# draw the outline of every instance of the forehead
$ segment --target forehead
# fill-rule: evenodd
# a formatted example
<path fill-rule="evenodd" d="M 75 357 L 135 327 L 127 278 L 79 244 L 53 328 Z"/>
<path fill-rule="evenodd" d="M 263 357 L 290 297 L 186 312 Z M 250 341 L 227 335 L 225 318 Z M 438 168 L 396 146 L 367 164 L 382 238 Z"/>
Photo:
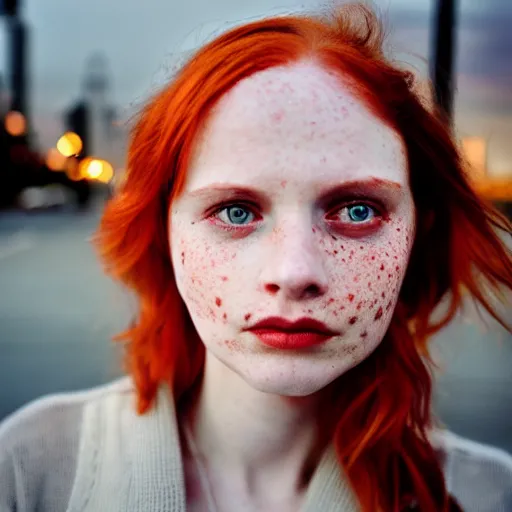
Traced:
<path fill-rule="evenodd" d="M 320 180 L 338 182 L 371 176 L 406 183 L 407 177 L 405 154 L 401 138 L 368 110 L 354 94 L 340 76 L 322 69 L 319 65 L 305 62 L 291 66 L 271 68 L 241 81 L 221 99 L 212 111 L 198 139 L 184 189 L 189 190 L 224 181 L 250 185 L 262 181 L 267 183 L 295 179 L 303 184 Z"/>

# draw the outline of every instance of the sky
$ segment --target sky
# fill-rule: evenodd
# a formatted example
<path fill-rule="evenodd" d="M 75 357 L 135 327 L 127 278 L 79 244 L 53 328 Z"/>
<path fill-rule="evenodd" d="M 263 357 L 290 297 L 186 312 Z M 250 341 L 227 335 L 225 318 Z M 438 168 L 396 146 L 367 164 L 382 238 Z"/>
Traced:
<path fill-rule="evenodd" d="M 65 0 L 24 0 L 22 13 L 30 28 L 30 103 L 38 144 L 42 150 L 51 147 L 62 131 L 62 111 L 81 95 L 84 74 L 91 55 L 100 52 L 106 60 L 110 86 L 110 101 L 118 108 L 122 119 L 132 114 L 141 103 L 169 78 L 181 55 L 204 42 L 209 35 L 234 23 L 263 15 L 301 10 L 314 10 L 327 4 L 316 0 L 251 0 L 186 0 L 89 0 L 85 2 L 72 2 Z M 508 0 L 458 0 L 460 17 L 457 52 L 457 77 L 456 126 L 461 136 L 472 135 L 485 137 L 489 144 L 489 171 L 496 175 L 512 175 L 512 17 L 512 2 Z M 410 62 L 422 73 L 428 73 L 426 61 L 430 53 L 430 27 L 435 0 L 374 0 L 375 5 L 390 19 L 392 47 L 398 59 Z M 5 70 L 6 54 L 5 27 L 0 22 L 0 70 Z M 116 158 L 122 160 L 124 136 L 117 143 Z"/>

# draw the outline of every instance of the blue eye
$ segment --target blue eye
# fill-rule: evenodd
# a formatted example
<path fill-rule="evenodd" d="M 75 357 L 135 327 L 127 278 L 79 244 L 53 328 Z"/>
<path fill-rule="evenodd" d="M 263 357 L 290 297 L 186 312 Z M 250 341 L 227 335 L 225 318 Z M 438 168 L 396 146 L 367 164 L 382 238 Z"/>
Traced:
<path fill-rule="evenodd" d="M 219 219 L 226 223 L 230 224 L 239 225 L 243 225 L 254 221 L 254 214 L 249 210 L 240 205 L 234 205 L 223 208 L 218 214 Z"/>
<path fill-rule="evenodd" d="M 346 207 L 341 210 L 341 220 L 345 222 L 362 223 L 370 221 L 376 216 L 375 210 L 369 206 L 365 204 L 355 204 L 350 206 Z"/>

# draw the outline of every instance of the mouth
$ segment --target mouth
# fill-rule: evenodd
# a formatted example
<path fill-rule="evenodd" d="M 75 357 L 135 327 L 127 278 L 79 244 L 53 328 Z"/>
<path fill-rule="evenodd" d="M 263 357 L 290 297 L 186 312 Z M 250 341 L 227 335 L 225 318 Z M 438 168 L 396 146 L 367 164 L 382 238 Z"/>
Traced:
<path fill-rule="evenodd" d="M 272 348 L 283 350 L 295 350 L 315 346 L 324 343 L 334 336 L 341 334 L 330 329 L 323 323 L 310 318 L 302 318 L 295 321 L 290 321 L 286 319 L 277 317 L 272 317 L 263 320 L 246 329 L 246 330 L 256 335 L 263 344 Z"/>

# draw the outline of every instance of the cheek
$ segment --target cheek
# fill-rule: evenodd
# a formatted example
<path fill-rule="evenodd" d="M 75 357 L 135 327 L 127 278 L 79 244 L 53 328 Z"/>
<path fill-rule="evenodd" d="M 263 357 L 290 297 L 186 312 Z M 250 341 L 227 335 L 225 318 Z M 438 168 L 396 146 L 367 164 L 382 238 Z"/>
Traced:
<path fill-rule="evenodd" d="M 236 278 L 236 252 L 218 248 L 216 245 L 203 238 L 186 233 L 182 235 L 177 233 L 170 238 L 174 244 L 172 259 L 178 290 L 192 318 L 201 321 L 205 320 L 217 323 L 227 323 L 228 319 L 226 308 L 226 297 L 231 297 L 231 293 L 228 293 L 230 282 Z"/>
<path fill-rule="evenodd" d="M 413 231 L 406 222 L 398 222 L 388 228 L 394 231 L 394 236 L 384 237 L 373 243 L 354 240 L 331 240 L 323 244 L 330 264 L 331 287 L 324 306 L 332 321 L 342 325 L 350 340 L 373 345 L 375 340 L 380 341 L 388 327 L 399 293 L 402 281 L 407 267 L 413 235 Z"/>

